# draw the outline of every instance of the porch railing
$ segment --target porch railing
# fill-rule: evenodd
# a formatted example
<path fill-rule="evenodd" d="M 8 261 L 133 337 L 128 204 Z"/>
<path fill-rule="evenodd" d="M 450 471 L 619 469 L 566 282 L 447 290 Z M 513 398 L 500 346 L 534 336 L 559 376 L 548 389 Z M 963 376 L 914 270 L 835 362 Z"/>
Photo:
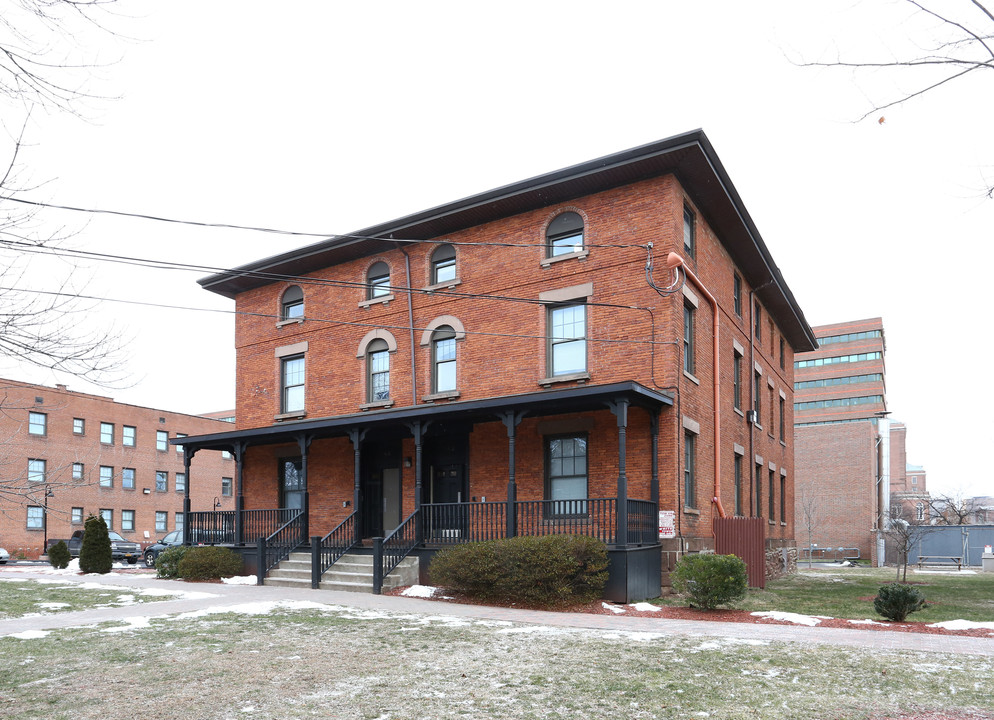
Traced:
<path fill-rule="evenodd" d="M 321 576 L 338 560 L 358 544 L 356 537 L 356 525 L 358 513 L 354 512 L 323 538 L 313 537 L 311 551 L 312 563 L 311 580 L 312 588 L 319 588 Z"/>
<path fill-rule="evenodd" d="M 659 527 L 656 503 L 646 500 L 628 499 L 628 543 L 638 545 L 650 545 L 659 543 Z"/>
<path fill-rule="evenodd" d="M 376 595 L 381 593 L 383 579 L 400 564 L 420 542 L 417 531 L 417 523 L 420 511 L 416 510 L 392 532 L 384 538 L 374 538 L 373 557 L 373 591 Z"/>
<path fill-rule="evenodd" d="M 617 529 L 617 498 L 586 498 L 573 500 L 518 501 L 514 503 L 515 534 L 519 536 L 538 536 L 562 534 L 573 534 L 594 537 L 610 545 L 616 543 Z M 434 545 L 450 545 L 503 538 L 507 536 L 506 516 L 508 503 L 504 502 L 424 504 L 424 541 Z M 656 503 L 646 500 L 629 499 L 627 529 L 629 545 L 654 544 L 658 542 L 658 523 L 656 515 Z"/>
<path fill-rule="evenodd" d="M 301 510 L 292 508 L 281 508 L 277 509 L 259 509 L 242 511 L 242 542 L 252 543 L 261 537 L 268 537 L 291 521 Z"/>
<path fill-rule="evenodd" d="M 261 585 L 268 572 L 284 559 L 288 557 L 290 553 L 304 542 L 304 522 L 305 518 L 303 510 L 297 509 L 290 509 L 292 514 L 288 520 L 269 536 L 259 537 L 257 541 L 258 558 L 257 575 L 257 583 Z"/>
<path fill-rule="evenodd" d="M 192 544 L 199 545 L 235 544 L 234 529 L 235 511 L 201 511 L 189 513 L 189 539 Z"/>

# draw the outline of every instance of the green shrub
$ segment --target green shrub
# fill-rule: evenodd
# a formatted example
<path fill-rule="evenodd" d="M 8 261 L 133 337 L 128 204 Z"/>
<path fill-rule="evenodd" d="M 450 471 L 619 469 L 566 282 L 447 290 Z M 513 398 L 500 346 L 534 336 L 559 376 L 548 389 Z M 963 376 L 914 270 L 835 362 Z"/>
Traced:
<path fill-rule="evenodd" d="M 173 546 L 163 551 L 157 556 L 155 564 L 157 577 L 162 578 L 176 578 L 180 576 L 179 571 L 179 564 L 187 552 L 190 548 L 186 546 Z"/>
<path fill-rule="evenodd" d="M 745 596 L 747 585 L 747 569 L 743 560 L 734 555 L 700 554 L 689 554 L 680 559 L 671 575 L 673 589 L 679 593 L 689 595 L 692 605 L 704 609 L 713 609 L 720 605 L 729 605 Z"/>
<path fill-rule="evenodd" d="M 71 555 L 65 542 L 61 540 L 50 547 L 47 554 L 51 566 L 58 569 L 65 569 L 68 565 L 71 559 Z"/>
<path fill-rule="evenodd" d="M 96 516 L 91 514 L 85 522 L 79 558 L 80 570 L 85 573 L 108 573 L 112 567 L 112 556 L 111 543 L 106 524 L 102 516 Z"/>
<path fill-rule="evenodd" d="M 881 587 L 878 594 L 874 600 L 874 608 L 876 612 L 889 620 L 896 622 L 903 622 L 909 614 L 928 607 L 925 598 L 920 591 L 911 586 L 895 583 L 890 583 Z"/>
<path fill-rule="evenodd" d="M 510 602 L 532 607 L 561 607 L 590 602 L 602 596 L 607 580 L 608 550 L 602 541 L 583 536 L 557 535 L 540 537 L 519 537 L 457 546 L 438 553 L 431 562 L 429 574 L 433 584 L 484 602 Z"/>
<path fill-rule="evenodd" d="M 190 547 L 178 564 L 179 577 L 190 580 L 202 580 L 215 579 L 242 574 L 243 564 L 241 557 L 229 548 L 212 546 Z"/>

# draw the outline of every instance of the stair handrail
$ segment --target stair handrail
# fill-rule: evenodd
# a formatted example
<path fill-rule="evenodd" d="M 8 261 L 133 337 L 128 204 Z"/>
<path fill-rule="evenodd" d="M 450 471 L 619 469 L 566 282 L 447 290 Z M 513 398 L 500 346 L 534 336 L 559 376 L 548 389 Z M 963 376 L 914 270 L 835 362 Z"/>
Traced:
<path fill-rule="evenodd" d="M 358 544 L 356 537 L 356 523 L 358 519 L 358 512 L 353 512 L 323 538 L 312 537 L 311 554 L 311 585 L 313 589 L 319 588 L 321 576 L 342 557 Z"/>
<path fill-rule="evenodd" d="M 303 526 L 302 519 L 305 512 L 299 508 L 288 520 L 269 536 L 258 538 L 258 583 L 262 585 L 262 580 L 268 575 L 269 571 L 289 556 L 292 551 L 303 542 Z M 275 548 L 277 552 L 271 552 Z"/>
<path fill-rule="evenodd" d="M 417 528 L 421 511 L 419 507 L 411 513 L 400 525 L 384 538 L 374 538 L 373 579 L 373 594 L 381 594 L 383 579 L 399 565 L 413 550 L 418 545 Z"/>

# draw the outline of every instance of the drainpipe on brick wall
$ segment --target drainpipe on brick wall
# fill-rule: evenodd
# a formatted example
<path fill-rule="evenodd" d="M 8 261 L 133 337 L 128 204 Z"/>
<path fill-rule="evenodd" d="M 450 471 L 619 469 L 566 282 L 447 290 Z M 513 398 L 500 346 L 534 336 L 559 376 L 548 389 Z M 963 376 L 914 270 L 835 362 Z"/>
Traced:
<path fill-rule="evenodd" d="M 412 406 L 418 404 L 417 394 L 416 363 L 415 356 L 415 335 L 414 328 L 412 291 L 410 257 L 402 245 L 397 242 L 397 247 L 401 251 L 405 258 L 405 263 L 407 291 L 408 318 L 411 359 Z"/>
<path fill-rule="evenodd" d="M 716 507 L 721 518 L 725 518 L 726 514 L 720 500 L 720 472 L 721 468 L 720 459 L 721 455 L 720 448 L 720 369 L 719 330 L 720 324 L 718 303 L 714 297 L 697 277 L 686 265 L 682 257 L 676 253 L 672 252 L 667 255 L 665 266 L 672 269 L 682 266 L 686 276 L 711 304 L 713 313 L 713 377 L 712 381 L 713 387 L 714 459 L 714 485 L 712 502 Z"/>

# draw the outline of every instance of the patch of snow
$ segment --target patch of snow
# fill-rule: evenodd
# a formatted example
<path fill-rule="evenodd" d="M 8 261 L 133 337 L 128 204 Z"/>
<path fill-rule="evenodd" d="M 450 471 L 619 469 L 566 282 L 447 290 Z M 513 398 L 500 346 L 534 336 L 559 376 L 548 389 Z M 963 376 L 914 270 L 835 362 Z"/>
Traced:
<path fill-rule="evenodd" d="M 177 615 L 171 618 L 175 620 L 198 618 L 214 614 L 235 613 L 249 615 L 261 615 L 268 614 L 278 609 L 328 609 L 328 605 L 310 601 L 263 601 L 259 602 L 227 606 L 214 606 Z"/>
<path fill-rule="evenodd" d="M 621 614 L 625 612 L 625 609 L 609 603 L 602 602 L 602 608 L 610 611 L 616 614 Z"/>
<path fill-rule="evenodd" d="M 933 627 L 952 630 L 959 630 L 982 629 L 994 630 L 994 622 L 977 622 L 958 619 L 956 620 L 944 621 L 928 625 L 928 627 Z"/>
<path fill-rule="evenodd" d="M 427 598 L 432 598 L 438 590 L 438 588 L 432 586 L 418 585 L 413 585 L 402 591 L 402 595 L 406 597 Z"/>
<path fill-rule="evenodd" d="M 246 576 L 235 576 L 228 578 L 222 578 L 222 582 L 225 584 L 234 585 L 253 585 L 257 584 L 257 576 L 253 575 L 248 575 Z"/>
<path fill-rule="evenodd" d="M 125 632 L 130 630 L 146 628 L 150 626 L 151 617 L 141 616 L 137 617 L 125 618 L 124 621 L 126 625 L 102 629 L 102 632 L 113 633 Z"/>
<path fill-rule="evenodd" d="M 862 620 L 848 620 L 849 624 L 862 625 L 884 625 L 888 624 L 870 619 L 864 619 Z"/>
<path fill-rule="evenodd" d="M 768 611 L 770 612 L 755 612 L 749 613 L 753 616 L 772 620 L 788 622 L 809 626 L 815 626 L 820 623 L 820 619 L 810 616 L 786 612 Z"/>
<path fill-rule="evenodd" d="M 172 597 L 175 599 L 204 599 L 213 597 L 217 597 L 217 593 L 212 593 L 196 591 L 174 590 L 155 588 L 144 588 L 138 590 L 139 594 L 155 597 Z"/>
<path fill-rule="evenodd" d="M 10 637 L 20 639 L 38 639 L 43 638 L 49 635 L 49 631 L 39 630 L 31 630 L 18 633 L 11 634 L 6 637 Z"/>
<path fill-rule="evenodd" d="M 45 602 L 43 603 L 38 603 L 38 607 L 45 609 L 55 609 L 69 607 L 72 605 L 70 603 L 56 602 Z"/>
<path fill-rule="evenodd" d="M 631 608 L 637 611 L 644 612 L 657 612 L 661 611 L 661 607 L 647 602 L 641 602 L 630 605 Z"/>

